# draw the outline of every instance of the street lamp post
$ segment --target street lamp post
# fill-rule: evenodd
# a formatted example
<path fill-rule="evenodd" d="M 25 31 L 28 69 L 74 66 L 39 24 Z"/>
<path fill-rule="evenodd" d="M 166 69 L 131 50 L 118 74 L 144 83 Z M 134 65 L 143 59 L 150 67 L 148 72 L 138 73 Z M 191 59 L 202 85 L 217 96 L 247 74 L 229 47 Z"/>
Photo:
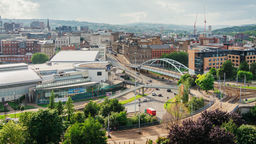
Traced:
<path fill-rule="evenodd" d="M 16 101 L 16 92 L 12 93 L 14 94 L 14 104 Z M 15 119 L 16 117 L 16 108 L 14 109 L 15 111 Z"/>
<path fill-rule="evenodd" d="M 139 135 L 141 133 L 140 124 L 140 105 L 141 107 L 140 102 L 141 102 L 139 98 L 138 101 L 139 99 L 139 106 L 138 104 L 139 108 Z"/>

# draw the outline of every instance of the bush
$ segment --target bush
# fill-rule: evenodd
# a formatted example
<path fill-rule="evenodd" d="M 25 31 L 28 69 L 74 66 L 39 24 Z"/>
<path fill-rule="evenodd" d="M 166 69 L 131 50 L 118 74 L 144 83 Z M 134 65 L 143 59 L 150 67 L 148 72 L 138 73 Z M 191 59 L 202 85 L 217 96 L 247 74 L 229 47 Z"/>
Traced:
<path fill-rule="evenodd" d="M 255 144 L 256 140 L 256 128 L 255 126 L 247 125 L 241 125 L 237 130 L 236 134 L 237 142 L 239 144 Z"/>

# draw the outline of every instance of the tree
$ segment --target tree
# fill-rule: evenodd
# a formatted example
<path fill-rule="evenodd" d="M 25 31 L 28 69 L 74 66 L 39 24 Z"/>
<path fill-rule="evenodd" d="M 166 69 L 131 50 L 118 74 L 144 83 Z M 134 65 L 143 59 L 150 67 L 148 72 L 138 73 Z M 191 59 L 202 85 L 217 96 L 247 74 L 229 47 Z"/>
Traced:
<path fill-rule="evenodd" d="M 75 122 L 82 123 L 83 123 L 85 119 L 84 113 L 82 112 L 76 112 L 76 113 L 72 115 L 71 119 L 71 123 L 77 123 Z"/>
<path fill-rule="evenodd" d="M 50 109 L 54 109 L 55 107 L 54 98 L 55 100 L 55 95 L 53 91 L 51 91 L 51 96 L 50 96 L 48 108 Z"/>
<path fill-rule="evenodd" d="M 188 103 L 188 108 L 190 112 L 192 112 L 197 110 L 203 107 L 204 105 L 204 99 L 202 98 L 192 97 L 192 98 Z"/>
<path fill-rule="evenodd" d="M 3 144 L 24 144 L 26 140 L 27 135 L 25 127 L 18 124 L 16 124 L 12 121 L 8 121 L 10 122 L 6 123 L 0 131 L 0 143 Z"/>
<path fill-rule="evenodd" d="M 98 114 L 99 110 L 99 108 L 97 104 L 98 103 L 96 103 L 92 101 L 91 101 L 85 106 L 84 111 L 84 113 L 85 117 L 89 117 L 90 114 L 92 117 L 94 117 Z"/>
<path fill-rule="evenodd" d="M 252 108 L 251 108 L 249 112 L 244 114 L 243 115 L 243 119 L 245 119 L 245 121 L 249 124 L 256 125 L 256 105 Z"/>
<path fill-rule="evenodd" d="M 29 138 L 28 138 L 26 143 L 35 143 L 39 144 L 52 143 L 57 143 L 60 141 L 60 137 L 63 132 L 64 128 L 63 125 L 62 120 L 59 116 L 57 112 L 52 110 L 39 110 L 38 112 L 30 113 L 26 113 L 23 117 L 23 113 L 21 116 L 21 117 L 20 121 L 22 125 L 27 127 L 27 131 L 29 135 Z"/>
<path fill-rule="evenodd" d="M 110 99 L 110 101 L 107 97 L 102 104 L 100 106 L 100 114 L 104 116 L 104 117 L 108 116 L 111 112 L 118 112 L 118 113 L 124 110 L 125 109 L 123 105 L 120 103 L 119 102 L 117 99 Z"/>
<path fill-rule="evenodd" d="M 246 78 L 246 80 L 247 82 L 253 79 L 253 74 L 251 72 L 247 71 L 245 71 L 239 70 L 237 73 L 237 75 L 240 80 L 244 80 L 245 76 Z"/>
<path fill-rule="evenodd" d="M 209 139 L 210 143 L 215 144 L 235 144 L 235 142 L 234 135 L 226 131 L 225 130 L 218 127 L 213 127 L 213 128 L 210 132 Z"/>
<path fill-rule="evenodd" d="M 252 63 L 250 66 L 250 71 L 253 75 L 253 79 L 256 80 L 256 63 Z"/>
<path fill-rule="evenodd" d="M 31 59 L 33 64 L 40 64 L 44 63 L 49 60 L 48 56 L 42 53 L 37 53 L 33 54 L 33 55 Z"/>
<path fill-rule="evenodd" d="M 215 68 L 211 68 L 209 72 L 209 73 L 213 75 L 216 80 L 217 78 L 217 72 Z"/>
<path fill-rule="evenodd" d="M 58 115 L 62 115 L 63 113 L 64 108 L 62 102 L 60 100 L 56 106 L 56 110 L 58 111 Z"/>
<path fill-rule="evenodd" d="M 239 65 L 239 69 L 237 70 L 242 71 L 249 71 L 249 66 L 247 62 L 245 61 L 244 61 Z"/>
<path fill-rule="evenodd" d="M 224 62 L 222 66 L 221 70 L 223 73 L 224 74 L 225 73 L 226 74 L 226 78 L 229 79 L 231 79 L 233 77 L 234 71 L 234 67 L 233 63 L 229 60 L 228 60 Z M 220 75 L 221 77 L 223 76 L 221 75 Z"/>
<path fill-rule="evenodd" d="M 198 79 L 195 81 L 198 86 L 202 89 L 207 91 L 213 89 L 214 87 L 214 78 L 212 74 L 208 73 L 202 75 L 198 75 Z"/>
<path fill-rule="evenodd" d="M 164 54 L 160 57 L 163 58 L 167 58 L 175 60 L 185 65 L 186 66 L 188 66 L 188 53 L 184 52 L 173 52 L 169 54 Z"/>
<path fill-rule="evenodd" d="M 84 123 L 76 123 L 69 127 L 65 133 L 64 140 L 64 144 L 105 144 L 107 143 L 106 139 L 106 131 L 102 129 L 102 125 L 97 121 L 96 121 L 91 117 L 90 117 L 86 119 Z"/>
<path fill-rule="evenodd" d="M 71 116 L 72 116 L 74 111 L 74 107 L 71 97 L 69 97 L 65 105 L 65 110 L 66 108 L 65 114 L 66 112 L 68 121 L 70 121 Z"/>
<path fill-rule="evenodd" d="M 109 115 L 110 128 L 115 129 L 119 127 L 120 126 L 125 126 L 127 122 L 127 115 L 126 111 L 123 111 L 119 113 L 115 112 L 112 112 L 110 116 Z M 106 117 L 105 120 L 105 126 L 109 125 L 108 124 L 108 117 Z"/>
<path fill-rule="evenodd" d="M 215 110 L 217 111 L 206 112 L 202 113 L 200 118 L 199 118 L 195 121 L 188 119 L 183 121 L 182 124 L 175 124 L 170 127 L 169 136 L 168 134 L 169 143 L 174 143 L 178 144 L 189 143 L 193 144 L 195 143 L 197 144 L 214 143 L 218 144 L 225 143 L 233 144 L 235 141 L 234 135 L 224 129 L 220 128 L 220 124 L 221 125 L 225 122 L 230 120 L 231 119 L 236 119 L 234 122 L 238 121 L 236 118 L 237 115 L 227 114 L 229 113 L 218 111 L 220 110 Z M 224 118 L 221 117 L 224 116 Z"/>
<path fill-rule="evenodd" d="M 236 134 L 237 142 L 239 144 L 255 144 L 256 140 L 256 128 L 255 126 L 247 125 L 241 125 L 237 130 Z"/>

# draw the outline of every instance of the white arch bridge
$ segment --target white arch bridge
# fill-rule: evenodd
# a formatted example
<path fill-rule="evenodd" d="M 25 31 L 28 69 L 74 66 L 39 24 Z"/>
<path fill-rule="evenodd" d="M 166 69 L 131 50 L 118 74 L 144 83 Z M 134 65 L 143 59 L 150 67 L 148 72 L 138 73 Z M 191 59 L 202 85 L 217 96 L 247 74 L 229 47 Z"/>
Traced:
<path fill-rule="evenodd" d="M 137 65 L 133 65 L 135 64 L 129 65 L 133 68 L 140 69 L 157 73 L 163 75 L 168 76 L 179 79 L 183 74 L 188 73 L 192 74 L 192 70 L 191 70 L 186 66 L 179 62 L 172 59 L 164 58 L 160 58 L 158 59 L 152 59 L 144 62 L 144 63 Z"/>

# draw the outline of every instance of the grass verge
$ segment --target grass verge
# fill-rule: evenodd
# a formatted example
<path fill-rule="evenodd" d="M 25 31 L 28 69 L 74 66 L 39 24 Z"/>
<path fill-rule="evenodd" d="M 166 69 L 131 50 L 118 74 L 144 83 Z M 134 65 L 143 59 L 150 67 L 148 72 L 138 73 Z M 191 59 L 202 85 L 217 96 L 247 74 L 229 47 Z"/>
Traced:
<path fill-rule="evenodd" d="M 124 105 L 125 104 L 129 103 L 135 100 L 135 97 L 132 97 L 132 98 L 125 100 L 119 102 Z M 137 94 L 136 99 L 138 99 L 142 97 L 147 96 L 145 95 L 138 95 Z"/>

